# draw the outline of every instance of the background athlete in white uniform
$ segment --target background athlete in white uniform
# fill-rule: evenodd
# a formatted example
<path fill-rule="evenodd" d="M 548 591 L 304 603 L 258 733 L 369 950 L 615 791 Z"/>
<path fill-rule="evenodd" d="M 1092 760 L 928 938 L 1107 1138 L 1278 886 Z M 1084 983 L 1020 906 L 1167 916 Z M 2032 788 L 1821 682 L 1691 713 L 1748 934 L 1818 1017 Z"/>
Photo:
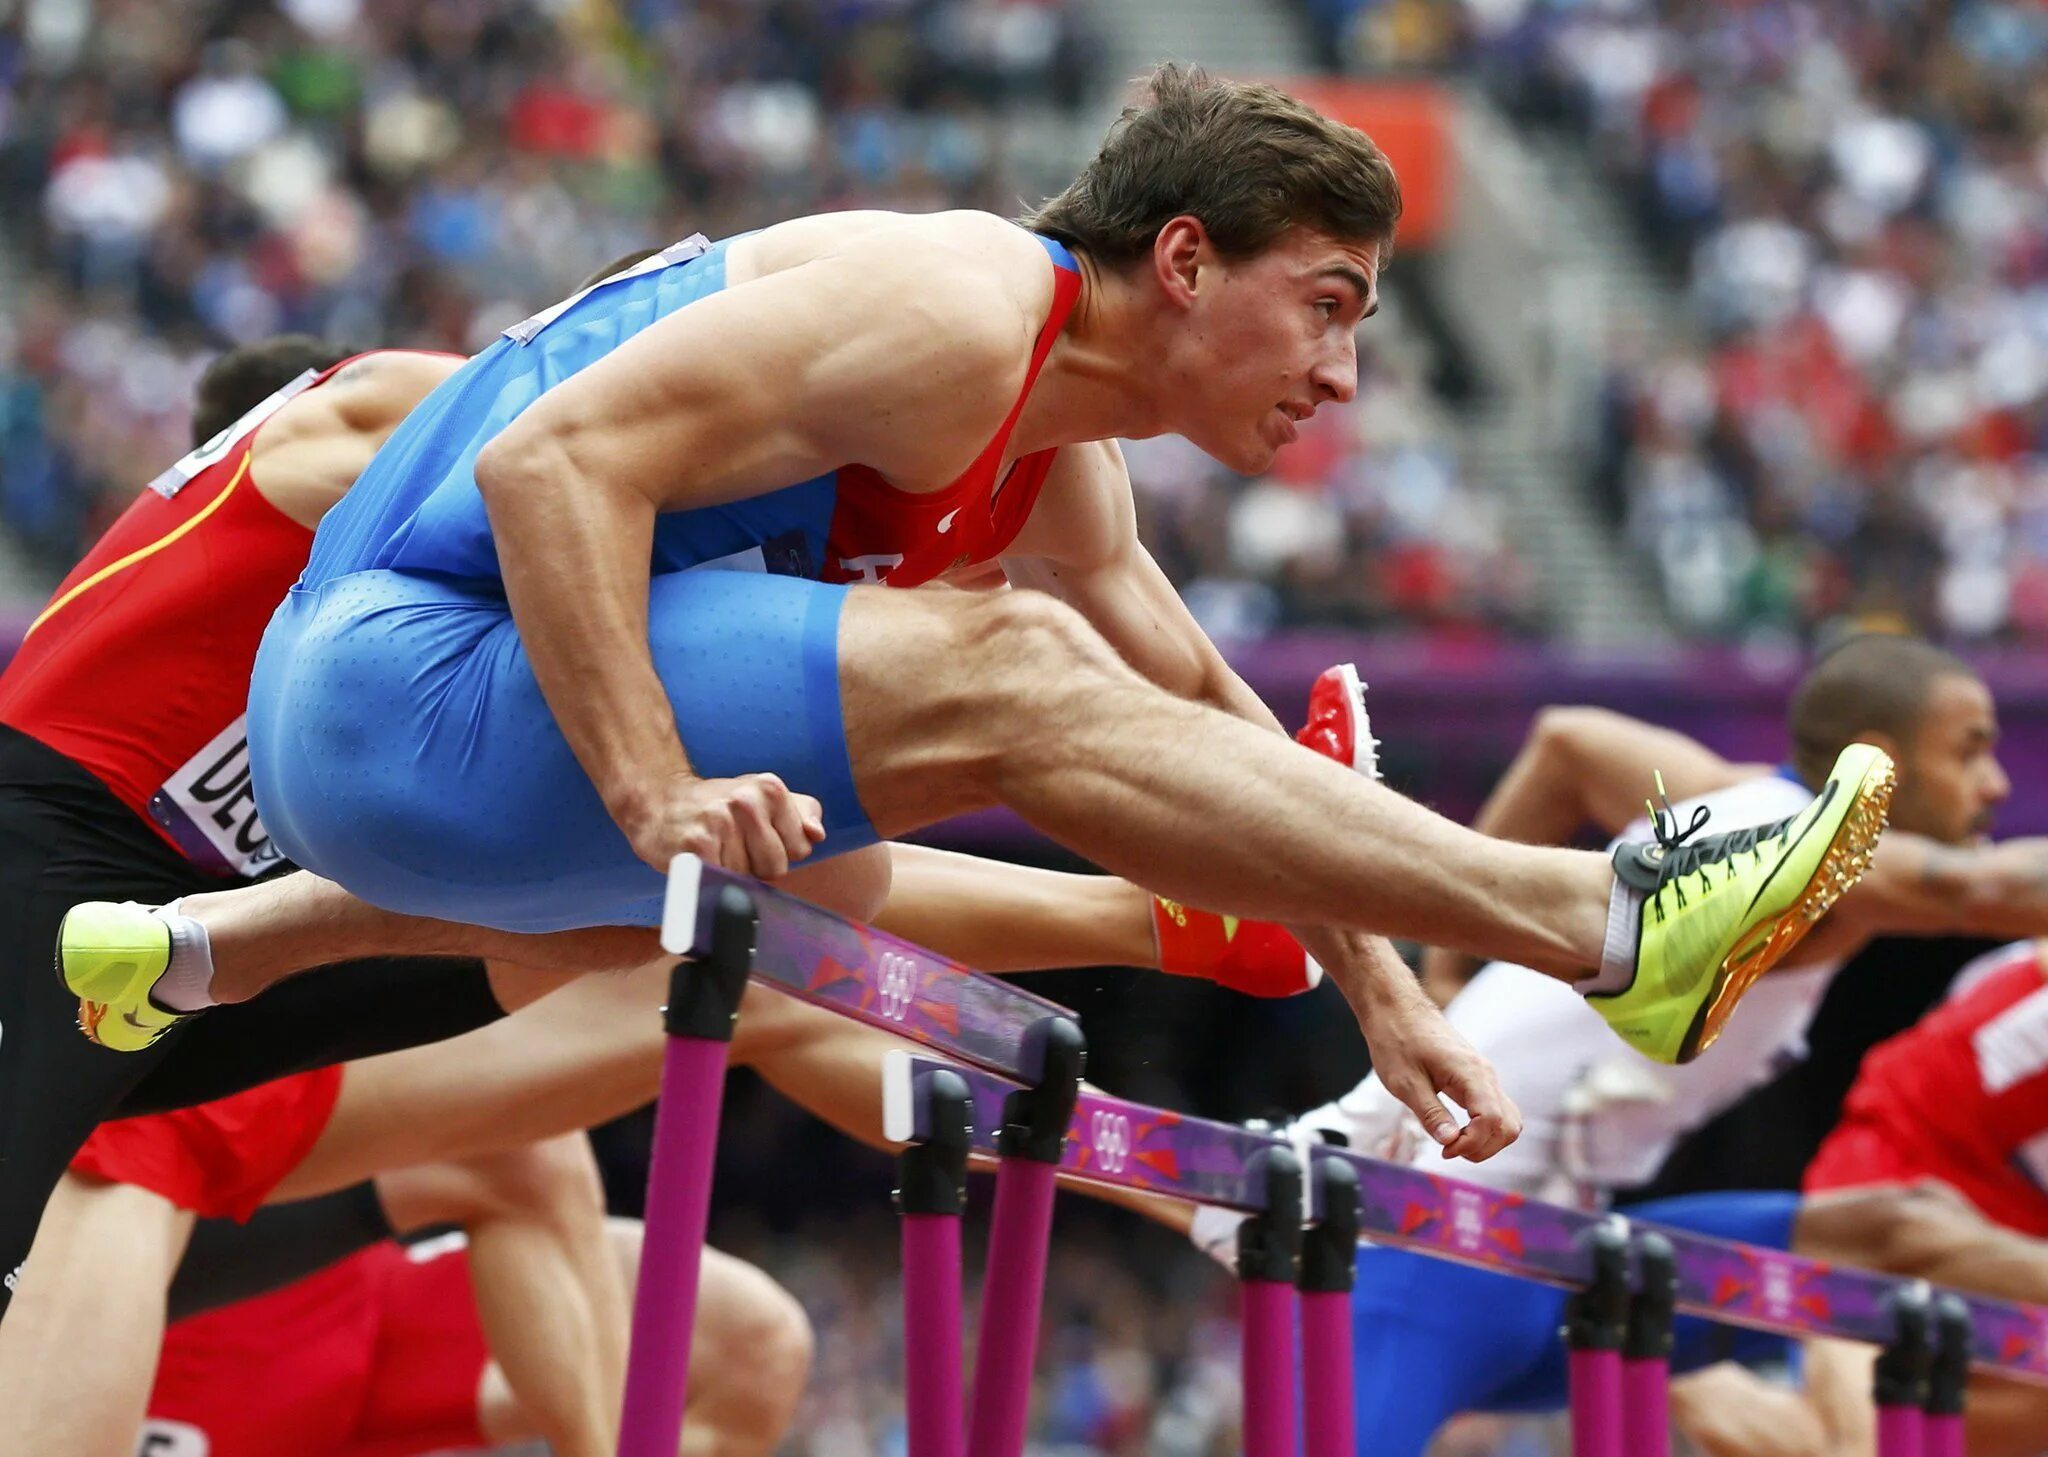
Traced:
<path fill-rule="evenodd" d="M 1492 1062 L 1526 1118 L 1523 1139 L 1459 1177 L 1549 1200 L 1602 1208 L 1616 1192 L 1649 1182 L 1679 1140 L 1804 1054 L 1804 1033 L 1833 977 L 1853 951 L 1877 933 L 2048 931 L 2047 842 L 2021 839 L 1994 846 L 1982 838 L 2010 786 L 1994 755 L 1998 728 L 1991 695 L 1968 665 L 1914 638 L 1872 636 L 1851 641 L 1819 663 L 1795 696 L 1788 723 L 1794 753 L 1785 768 L 1731 763 L 1684 736 L 1598 709 L 1548 711 L 1482 812 L 1479 826 L 1501 837 L 1567 841 L 1589 824 L 1610 835 L 1642 829 L 1643 804 L 1621 800 L 1612 786 L 1645 781 L 1654 767 L 1679 800 L 1669 810 L 1682 830 L 1704 806 L 1719 827 L 1772 822 L 1807 800 L 1802 778 L 1850 740 L 1880 743 L 1900 766 L 1892 826 L 1865 879 L 1791 959 L 1752 988 L 1711 1056 L 1683 1066 L 1657 1065 L 1619 1044 L 1583 998 L 1548 977 L 1499 961 L 1476 970 L 1436 953 L 1425 963 L 1452 1025 Z M 1554 1410 L 1565 1402 L 1561 1292 L 1399 1251 L 1362 1250 L 1355 1314 L 1361 1425 L 1382 1457 L 1419 1457 L 1437 1427 L 1461 1410 Z M 1713 1452 L 1820 1452 L 1821 1433 L 1805 1405 L 1731 1367 L 1717 1367 L 1677 1386 L 1673 1411 L 1697 1442 Z M 1791 1192 L 1702 1194 L 1637 1206 L 1640 1217 L 1746 1242 L 1853 1257 L 1855 1236 L 1871 1222 L 1854 1208 L 1804 1208 Z M 1412 1117 L 1373 1077 L 1342 1098 L 1302 1116 L 1297 1126 L 1341 1133 L 1358 1151 L 1442 1168 Z M 1778 1354 L 1782 1343 L 1702 1322 L 1680 1321 L 1678 1368 Z M 1204 1216 L 1197 1238 L 1212 1245 L 1234 1221 Z"/>

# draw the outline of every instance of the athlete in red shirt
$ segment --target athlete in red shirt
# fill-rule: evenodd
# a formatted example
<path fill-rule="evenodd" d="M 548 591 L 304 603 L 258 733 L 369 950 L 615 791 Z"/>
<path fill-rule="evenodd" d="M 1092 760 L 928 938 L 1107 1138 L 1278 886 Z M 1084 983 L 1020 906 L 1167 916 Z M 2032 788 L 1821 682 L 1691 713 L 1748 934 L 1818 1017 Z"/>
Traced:
<path fill-rule="evenodd" d="M 1952 1187 L 1980 1211 L 2007 1228 L 2048 1241 L 2048 981 L 2039 940 L 2013 944 L 1973 964 L 1950 998 L 1911 1029 L 1867 1053 L 1837 1126 L 1817 1153 L 1804 1178 L 1808 1192 L 1931 1181 Z"/>
<path fill-rule="evenodd" d="M 1941 1284 L 2048 1305 L 2048 941 L 2012 943 L 1959 972 L 1950 997 L 1913 1027 L 1867 1052 L 1836 1127 L 1815 1155 L 1804 1180 L 1808 1210 L 1834 1216 L 1830 1248 L 1814 1252 Z M 2048 1390 L 1980 1377 L 1973 1380 L 1967 1406 L 1968 1448 L 1973 1457 L 2034 1457 L 2048 1446 Z M 1830 1454 L 1859 1457 L 1875 1448 L 1868 1398 L 1870 1352 L 1861 1348 L 1822 1342 L 1808 1352 L 1808 1388 L 1830 1430 Z"/>

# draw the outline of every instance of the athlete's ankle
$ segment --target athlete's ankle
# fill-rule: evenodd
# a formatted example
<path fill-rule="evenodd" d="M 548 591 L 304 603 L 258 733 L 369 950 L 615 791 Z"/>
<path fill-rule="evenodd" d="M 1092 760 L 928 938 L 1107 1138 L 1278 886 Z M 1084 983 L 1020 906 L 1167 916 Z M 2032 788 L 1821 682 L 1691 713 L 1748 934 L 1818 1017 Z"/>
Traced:
<path fill-rule="evenodd" d="M 1620 993 L 1628 988 L 1635 976 L 1639 948 L 1642 910 L 1646 896 L 1618 877 L 1613 882 L 1609 900 L 1605 933 L 1598 970 L 1573 984 L 1582 995 Z"/>
<path fill-rule="evenodd" d="M 169 928 L 171 948 L 168 968 L 151 990 L 151 998 L 165 1010 L 181 1012 L 196 1011 L 217 1004 L 212 988 L 213 967 L 210 943 L 206 929 L 200 922 L 183 912 L 181 899 L 155 909 L 151 912 Z"/>

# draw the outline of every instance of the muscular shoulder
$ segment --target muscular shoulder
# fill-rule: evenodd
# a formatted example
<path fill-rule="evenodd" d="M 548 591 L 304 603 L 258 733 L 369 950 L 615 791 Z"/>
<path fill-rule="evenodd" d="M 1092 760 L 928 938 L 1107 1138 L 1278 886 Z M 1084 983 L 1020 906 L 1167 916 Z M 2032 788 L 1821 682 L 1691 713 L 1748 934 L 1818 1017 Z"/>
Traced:
<path fill-rule="evenodd" d="M 383 350 L 366 354 L 344 365 L 318 392 L 337 413 L 346 429 L 388 434 L 424 397 L 467 362 L 464 358 L 452 354 L 407 350 Z"/>
<path fill-rule="evenodd" d="M 735 309 L 745 309 L 749 289 L 758 284 L 764 319 L 810 317 L 795 333 L 803 342 L 803 378 L 819 413 L 848 454 L 905 483 L 939 484 L 965 467 L 1002 421 L 1022 388 L 1037 333 L 1052 303 L 1052 270 L 1043 250 L 1027 233 L 986 213 L 952 213 L 912 217 L 884 213 L 828 230 L 825 219 L 806 219 L 763 234 L 752 278 L 731 293 Z"/>
<path fill-rule="evenodd" d="M 345 365 L 319 387 L 299 395 L 267 422 L 252 444 L 252 478 L 257 489 L 284 513 L 310 527 L 352 484 L 373 455 L 411 410 L 465 361 L 454 355 L 390 349 L 367 354 Z"/>

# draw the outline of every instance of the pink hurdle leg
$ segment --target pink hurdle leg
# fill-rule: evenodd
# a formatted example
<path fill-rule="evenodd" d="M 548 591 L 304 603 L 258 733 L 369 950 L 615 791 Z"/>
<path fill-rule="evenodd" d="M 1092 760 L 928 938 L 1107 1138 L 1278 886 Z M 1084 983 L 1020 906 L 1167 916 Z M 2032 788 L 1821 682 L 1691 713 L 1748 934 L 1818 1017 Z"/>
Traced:
<path fill-rule="evenodd" d="M 925 1102 L 930 1137 L 901 1154 L 896 1202 L 901 1215 L 904 1292 L 904 1327 L 908 1457 L 964 1457 L 963 1336 L 960 1220 L 964 1202 L 967 1154 L 970 1145 L 969 1090 L 958 1074 L 943 1070 L 935 1073 L 918 1092 Z"/>
<path fill-rule="evenodd" d="M 1294 1457 L 1299 1420 L 1296 1367 L 1296 1331 L 1297 1293 L 1292 1280 L 1243 1279 L 1240 1284 L 1241 1366 L 1243 1389 L 1243 1445 L 1245 1457 Z"/>
<path fill-rule="evenodd" d="M 1005 1126 L 998 1140 L 1000 1160 L 986 1263 L 970 1409 L 968 1450 L 976 1457 L 1022 1457 L 1041 1314 L 1056 1172 L 1085 1062 L 1085 1046 L 1078 1026 L 1064 1017 L 1050 1017 L 1033 1029 L 1041 1035 L 1042 1073 L 1037 1086 L 1012 1095 L 1005 1107 Z"/>
<path fill-rule="evenodd" d="M 1573 1296 L 1568 1306 L 1564 1337 L 1569 1348 L 1568 1363 L 1570 1414 L 1573 1457 L 1624 1457 L 1622 1357 L 1629 1305 L 1626 1235 L 1614 1225 L 1603 1225 L 1594 1232 L 1591 1249 L 1593 1268 L 1590 1283 Z"/>
<path fill-rule="evenodd" d="M 1244 1457 L 1295 1457 L 1300 1423 L 1296 1347 L 1298 1261 L 1302 1245 L 1302 1170 L 1292 1150 L 1277 1148 L 1260 1153 L 1267 1208 L 1239 1226 L 1237 1256 L 1240 1290 Z"/>
<path fill-rule="evenodd" d="M 1964 1408 L 1973 1343 L 1972 1318 L 1967 1302 L 1953 1293 L 1939 1295 L 1934 1306 L 1934 1351 L 1930 1372 L 1923 1437 L 1924 1457 L 1965 1457 Z"/>
<path fill-rule="evenodd" d="M 1317 1222 L 1304 1238 L 1300 1276 L 1304 1457 L 1357 1457 L 1356 1400 L 1352 1303 L 1359 1224 L 1358 1176 L 1355 1168 L 1340 1159 L 1323 1158 L 1312 1162 Z"/>
<path fill-rule="evenodd" d="M 700 963 L 679 963 L 672 975 L 664 1019 L 669 1038 L 665 1049 L 646 1204 L 643 1248 L 634 1307 L 618 1457 L 674 1457 L 680 1443 L 690 1347 L 730 1036 L 752 957 L 755 917 L 751 900 L 735 886 L 720 892 L 709 955 Z"/>
<path fill-rule="evenodd" d="M 1677 1284 L 1675 1258 L 1669 1240 L 1651 1230 L 1636 1239 L 1637 1283 L 1631 1302 L 1623 1352 L 1622 1394 L 1623 1446 L 1629 1457 L 1670 1457 L 1669 1372 Z"/>
<path fill-rule="evenodd" d="M 1888 1303 L 1894 1324 L 1894 1338 L 1880 1353 L 1874 1372 L 1873 1395 L 1877 1410 L 1877 1457 L 1923 1457 L 1925 1450 L 1925 1418 L 1923 1408 L 1928 1398 L 1932 1356 L 1930 1299 L 1925 1287 L 1906 1287 L 1894 1294 Z"/>

